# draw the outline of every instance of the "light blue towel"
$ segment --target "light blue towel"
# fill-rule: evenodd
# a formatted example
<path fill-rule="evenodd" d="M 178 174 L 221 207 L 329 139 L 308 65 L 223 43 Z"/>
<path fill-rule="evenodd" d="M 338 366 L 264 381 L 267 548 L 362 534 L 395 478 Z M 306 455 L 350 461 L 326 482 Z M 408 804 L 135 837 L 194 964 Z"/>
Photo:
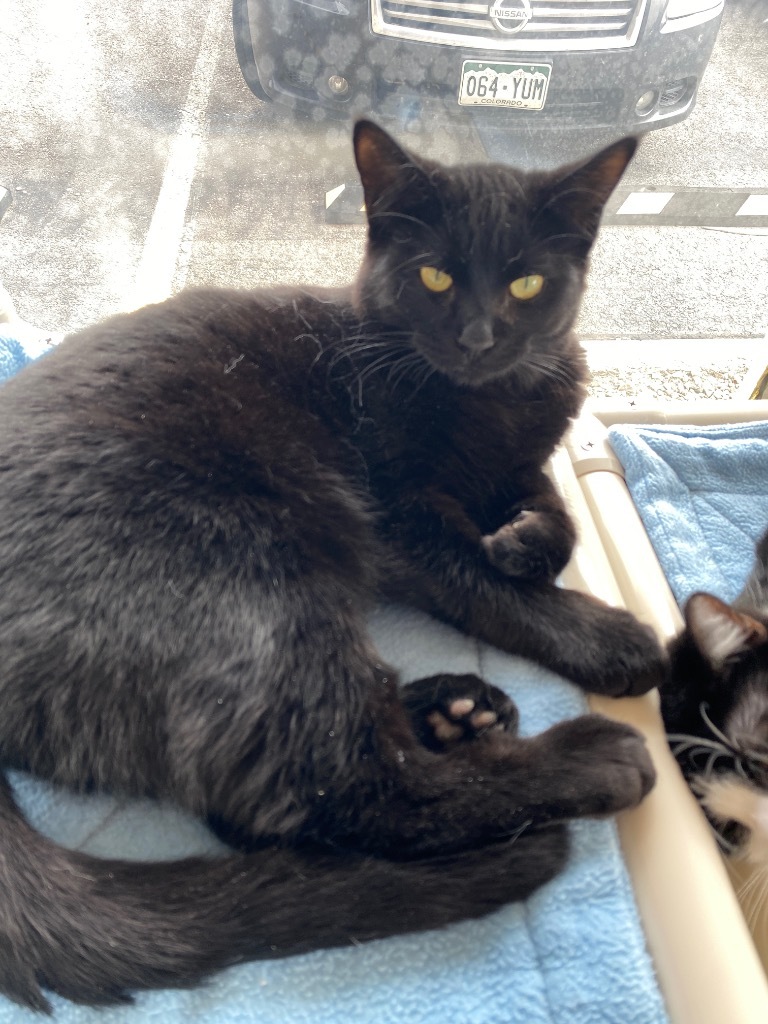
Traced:
<path fill-rule="evenodd" d="M 0 325 L 0 380 L 4 380 L 17 372 L 30 362 L 32 357 L 28 353 L 20 340 L 4 325 Z"/>
<path fill-rule="evenodd" d="M 768 421 L 706 427 L 696 426 L 622 426 L 609 429 L 609 441 L 623 465 L 628 486 L 677 602 L 682 605 L 695 590 L 706 590 L 729 602 L 741 591 L 752 564 L 755 542 L 768 526 Z"/>
<path fill-rule="evenodd" d="M 30 362 L 41 355 L 61 339 L 62 334 L 53 334 L 20 321 L 12 323 L 0 322 L 0 382 L 15 374 Z"/>
<path fill-rule="evenodd" d="M 133 1006 L 96 1011 L 53 997 L 57 1024 L 666 1024 L 667 1017 L 644 941 L 613 821 L 584 821 L 573 825 L 573 852 L 569 869 L 523 904 L 510 906 L 484 919 L 433 932 L 377 942 L 345 950 L 325 951 L 277 962 L 253 963 L 226 970 L 200 990 L 141 993 Z M 389 607 L 378 610 L 370 626 L 381 653 L 410 679 L 440 671 L 475 672 L 508 691 L 520 707 L 523 732 L 532 733 L 585 710 L 584 696 L 571 685 L 529 663 L 481 645 L 411 609 Z M 37 827 L 63 843 L 97 854 L 138 858 L 174 857 L 221 848 L 202 825 L 172 808 L 142 801 L 120 803 L 108 797 L 77 798 L 15 772 L 12 779 L 21 803 Z M 40 1018 L 0 998 L 0 1024 L 38 1024 Z"/>

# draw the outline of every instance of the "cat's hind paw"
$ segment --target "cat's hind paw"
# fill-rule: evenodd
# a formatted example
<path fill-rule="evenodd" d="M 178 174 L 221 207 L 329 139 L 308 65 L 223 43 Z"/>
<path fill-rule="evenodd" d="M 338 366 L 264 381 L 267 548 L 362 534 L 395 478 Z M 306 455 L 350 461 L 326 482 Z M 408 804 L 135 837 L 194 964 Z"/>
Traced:
<path fill-rule="evenodd" d="M 401 698 L 412 722 L 415 733 L 424 746 L 439 752 L 445 751 L 457 743 L 472 740 L 493 730 L 515 733 L 519 722 L 517 706 L 504 692 L 474 675 L 458 675 L 442 674 L 418 680 L 403 688 Z"/>
<path fill-rule="evenodd" d="M 600 816 L 611 815 L 639 804 L 655 784 L 656 772 L 642 733 L 630 726 L 597 714 L 588 714 L 555 724 L 538 738 L 548 751 L 548 759 L 562 774 L 562 791 L 552 802 L 560 805 L 562 816 Z"/>

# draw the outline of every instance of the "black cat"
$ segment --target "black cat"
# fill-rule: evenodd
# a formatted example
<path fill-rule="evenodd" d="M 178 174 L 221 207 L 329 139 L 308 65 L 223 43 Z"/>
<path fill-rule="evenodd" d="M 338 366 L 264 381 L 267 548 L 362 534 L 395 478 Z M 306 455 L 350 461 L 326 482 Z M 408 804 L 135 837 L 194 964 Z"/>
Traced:
<path fill-rule="evenodd" d="M 367 254 L 351 290 L 193 291 L 81 332 L 3 387 L 0 402 L 0 761 L 75 789 L 167 798 L 205 819 L 248 853 L 156 865 L 102 861 L 61 849 L 29 829 L 4 782 L 0 785 L 0 989 L 23 1004 L 45 1010 L 42 987 L 94 1004 L 124 999 L 129 989 L 191 984 L 224 965 L 440 926 L 526 896 L 561 869 L 568 851 L 564 819 L 615 812 L 640 802 L 655 777 L 642 740 L 632 729 L 595 715 L 565 722 L 532 739 L 517 738 L 512 702 L 477 678 L 440 676 L 398 691 L 396 672 L 381 661 L 366 631 L 366 612 L 379 595 L 406 601 L 487 642 L 534 659 L 598 693 L 639 694 L 659 681 L 664 659 L 651 634 L 629 615 L 553 584 L 571 551 L 575 531 L 542 466 L 583 401 L 584 355 L 571 333 L 602 208 L 635 150 L 634 140 L 620 141 L 584 164 L 552 174 L 520 174 L 502 165 L 448 168 L 406 152 L 375 124 L 360 122 L 353 139 L 370 221 Z"/>
<path fill-rule="evenodd" d="M 669 674 L 661 690 L 661 707 L 670 742 L 685 775 L 704 808 L 726 853 L 746 857 L 753 864 L 768 869 L 768 532 L 757 544 L 755 565 L 742 593 L 731 606 L 711 594 L 696 593 L 687 601 L 685 609 L 686 630 L 671 644 Z"/>

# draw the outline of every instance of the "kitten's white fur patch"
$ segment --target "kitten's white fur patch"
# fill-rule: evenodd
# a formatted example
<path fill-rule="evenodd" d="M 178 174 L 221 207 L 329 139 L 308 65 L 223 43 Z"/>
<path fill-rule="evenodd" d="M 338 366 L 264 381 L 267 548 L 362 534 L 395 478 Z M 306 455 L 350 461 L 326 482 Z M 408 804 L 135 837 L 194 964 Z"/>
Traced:
<path fill-rule="evenodd" d="M 736 821 L 750 830 L 750 837 L 740 852 L 745 859 L 756 865 L 768 866 L 768 795 L 756 789 L 738 775 L 725 774 L 708 779 L 701 775 L 692 780 L 694 791 L 699 795 L 703 805 L 715 819 L 721 822 Z"/>

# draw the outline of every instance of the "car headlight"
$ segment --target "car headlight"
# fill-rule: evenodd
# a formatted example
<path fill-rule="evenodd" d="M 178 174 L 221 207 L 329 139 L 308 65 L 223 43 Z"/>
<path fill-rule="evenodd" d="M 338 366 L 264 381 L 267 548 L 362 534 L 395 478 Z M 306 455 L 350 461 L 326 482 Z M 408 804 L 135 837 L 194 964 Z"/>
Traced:
<path fill-rule="evenodd" d="M 669 20 L 687 17 L 708 11 L 722 6 L 722 0 L 668 0 L 665 16 Z"/>

